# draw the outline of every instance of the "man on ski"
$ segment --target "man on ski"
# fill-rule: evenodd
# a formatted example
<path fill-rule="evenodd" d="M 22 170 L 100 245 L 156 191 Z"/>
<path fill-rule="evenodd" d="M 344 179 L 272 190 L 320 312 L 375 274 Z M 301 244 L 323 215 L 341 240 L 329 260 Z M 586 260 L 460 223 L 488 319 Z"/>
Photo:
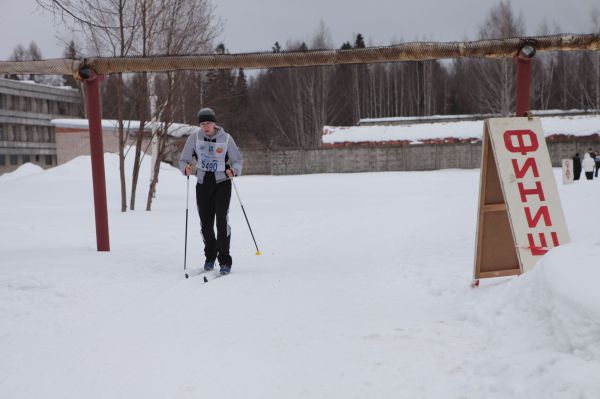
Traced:
<path fill-rule="evenodd" d="M 192 133 L 188 138 L 180 157 L 179 166 L 184 175 L 189 176 L 193 173 L 192 161 L 194 157 L 197 163 L 195 174 L 197 179 L 196 190 L 196 201 L 201 224 L 201 231 L 204 243 L 205 258 L 204 271 L 214 270 L 215 261 L 218 260 L 222 276 L 231 272 L 232 260 L 230 254 L 230 244 L 231 232 L 228 223 L 228 213 L 231 196 L 231 178 L 241 175 L 243 158 L 233 138 L 220 126 L 216 125 L 216 117 L 214 111 L 209 108 L 201 108 L 197 115 L 200 128 L 196 133 Z M 217 235 L 213 232 L 216 218 Z"/>

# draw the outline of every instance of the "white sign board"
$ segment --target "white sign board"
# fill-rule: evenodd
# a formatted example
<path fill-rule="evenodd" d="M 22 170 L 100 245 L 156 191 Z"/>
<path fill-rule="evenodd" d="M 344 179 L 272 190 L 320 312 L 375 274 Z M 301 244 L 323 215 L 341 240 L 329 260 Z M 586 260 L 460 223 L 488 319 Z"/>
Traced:
<path fill-rule="evenodd" d="M 522 272 L 528 272 L 548 249 L 570 242 L 570 240 L 546 143 L 539 118 L 493 118 L 487 120 L 487 125 L 512 231 Z"/>
<path fill-rule="evenodd" d="M 563 159 L 562 162 L 562 181 L 563 185 L 566 184 L 572 184 L 574 181 L 574 177 L 573 160 L 571 159 Z"/>

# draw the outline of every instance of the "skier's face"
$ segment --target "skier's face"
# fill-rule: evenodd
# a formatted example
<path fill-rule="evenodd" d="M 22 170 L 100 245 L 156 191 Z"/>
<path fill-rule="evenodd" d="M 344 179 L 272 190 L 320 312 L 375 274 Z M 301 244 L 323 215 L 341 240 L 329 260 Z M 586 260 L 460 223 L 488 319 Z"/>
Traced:
<path fill-rule="evenodd" d="M 214 122 L 206 121 L 199 124 L 204 134 L 211 136 L 215 133 L 215 124 Z"/>

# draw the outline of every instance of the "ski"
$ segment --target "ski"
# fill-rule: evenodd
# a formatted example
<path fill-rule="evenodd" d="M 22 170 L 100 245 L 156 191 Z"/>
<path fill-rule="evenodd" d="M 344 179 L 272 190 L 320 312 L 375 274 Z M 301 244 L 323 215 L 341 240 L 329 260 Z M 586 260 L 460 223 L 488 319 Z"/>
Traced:
<path fill-rule="evenodd" d="M 192 277 L 203 275 L 212 271 L 212 270 L 206 271 L 208 270 L 200 269 L 191 269 L 185 273 L 185 275 L 186 279 Z"/>
<path fill-rule="evenodd" d="M 204 282 L 206 283 L 213 280 L 218 279 L 222 277 L 224 277 L 230 274 L 231 273 L 225 274 L 221 274 L 217 271 L 218 274 L 214 275 L 213 277 L 209 278 L 205 275 L 204 278 Z"/>

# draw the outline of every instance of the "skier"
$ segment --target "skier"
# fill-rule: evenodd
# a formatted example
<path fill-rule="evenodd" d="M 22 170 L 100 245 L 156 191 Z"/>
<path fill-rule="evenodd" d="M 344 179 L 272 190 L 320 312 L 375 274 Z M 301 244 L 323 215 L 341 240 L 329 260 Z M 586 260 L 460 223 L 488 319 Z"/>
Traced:
<path fill-rule="evenodd" d="M 204 271 L 214 270 L 215 260 L 219 261 L 221 275 L 230 274 L 232 263 L 232 259 L 230 255 L 230 244 L 231 232 L 228 223 L 228 213 L 231 196 L 231 178 L 241 175 L 242 170 L 243 158 L 233 138 L 220 126 L 216 125 L 216 117 L 214 111 L 209 108 L 201 108 L 197 115 L 200 129 L 188 137 L 180 157 L 179 166 L 183 174 L 187 176 L 193 174 L 192 158 L 196 158 L 197 166 L 195 174 L 197 179 L 196 190 L 196 201 L 201 224 L 201 231 L 204 243 L 205 258 Z M 216 218 L 217 237 L 214 232 L 215 218 Z"/>

